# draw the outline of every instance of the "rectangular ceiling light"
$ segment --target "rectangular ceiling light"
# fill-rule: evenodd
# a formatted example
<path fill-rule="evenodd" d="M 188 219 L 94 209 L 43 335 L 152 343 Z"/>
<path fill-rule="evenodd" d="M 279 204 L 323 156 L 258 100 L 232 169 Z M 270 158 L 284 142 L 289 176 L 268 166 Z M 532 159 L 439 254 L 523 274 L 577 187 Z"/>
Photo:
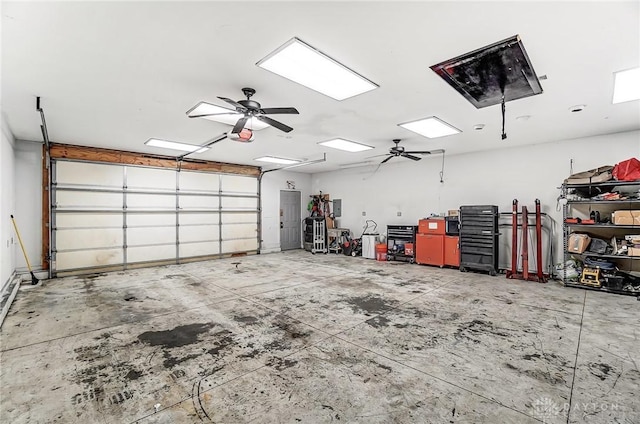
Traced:
<path fill-rule="evenodd" d="M 358 152 L 372 149 L 374 147 L 363 144 L 339 138 L 334 139 L 317 143 L 320 145 L 337 149 L 350 152 Z"/>
<path fill-rule="evenodd" d="M 207 102 L 200 102 L 186 112 L 187 116 L 193 117 L 193 116 L 213 114 L 217 114 L 219 115 L 206 116 L 202 116 L 202 118 L 234 126 L 236 122 L 244 115 L 231 109 L 224 108 Z M 248 128 L 252 130 L 260 130 L 269 127 L 269 125 L 257 119 L 252 118 L 247 121 L 245 128 Z"/>
<path fill-rule="evenodd" d="M 294 37 L 283 45 L 259 61 L 256 65 L 337 100 L 342 100 L 375 89 L 378 85 L 336 61 L 313 47 Z"/>
<path fill-rule="evenodd" d="M 614 73 L 614 91 L 612 103 L 614 104 L 624 102 L 636 100 L 640 99 L 640 68 L 636 68 Z"/>
<path fill-rule="evenodd" d="M 397 124 L 404 128 L 429 138 L 436 138 L 456 134 L 461 132 L 460 130 L 434 116 L 401 124 Z"/>
<path fill-rule="evenodd" d="M 201 153 L 205 151 L 209 150 L 209 148 L 200 146 L 183 143 L 152 138 L 143 144 L 150 146 L 162 148 L 182 151 L 189 152 Z"/>
<path fill-rule="evenodd" d="M 256 161 L 266 162 L 286 165 L 295 164 L 301 162 L 300 160 L 289 159 L 276 157 L 272 156 L 265 156 L 254 159 Z"/>

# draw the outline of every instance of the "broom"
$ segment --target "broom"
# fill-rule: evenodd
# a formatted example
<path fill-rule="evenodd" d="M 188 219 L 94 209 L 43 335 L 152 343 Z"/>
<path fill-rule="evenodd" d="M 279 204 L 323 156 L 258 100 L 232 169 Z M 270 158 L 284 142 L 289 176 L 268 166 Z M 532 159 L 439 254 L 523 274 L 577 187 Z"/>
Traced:
<path fill-rule="evenodd" d="M 32 278 L 32 285 L 36 285 L 39 281 L 32 270 L 30 263 L 19 232 L 18 228 L 13 215 L 11 215 L 11 219 L 17 235 L 25 260 L 27 264 L 27 266 Z"/>

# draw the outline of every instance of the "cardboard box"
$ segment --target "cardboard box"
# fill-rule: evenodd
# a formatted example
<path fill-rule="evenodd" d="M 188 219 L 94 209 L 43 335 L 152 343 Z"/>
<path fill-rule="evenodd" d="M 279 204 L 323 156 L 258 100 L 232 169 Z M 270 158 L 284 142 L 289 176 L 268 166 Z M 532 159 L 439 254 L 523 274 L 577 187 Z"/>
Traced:
<path fill-rule="evenodd" d="M 448 216 L 459 216 L 459 210 L 448 210 L 447 215 Z"/>
<path fill-rule="evenodd" d="M 612 220 L 615 225 L 636 225 L 640 226 L 640 210 L 618 210 L 613 212 L 612 216 Z"/>
<path fill-rule="evenodd" d="M 583 253 L 587 248 L 592 238 L 586 234 L 576 234 L 574 233 L 569 236 L 567 251 L 573 253 Z"/>
<path fill-rule="evenodd" d="M 334 219 L 330 218 L 331 217 L 327 217 L 325 218 L 326 222 L 326 228 L 329 229 L 334 229 L 335 223 L 334 224 Z"/>
<path fill-rule="evenodd" d="M 640 248 L 636 247 L 629 247 L 628 250 L 628 256 L 640 256 Z"/>

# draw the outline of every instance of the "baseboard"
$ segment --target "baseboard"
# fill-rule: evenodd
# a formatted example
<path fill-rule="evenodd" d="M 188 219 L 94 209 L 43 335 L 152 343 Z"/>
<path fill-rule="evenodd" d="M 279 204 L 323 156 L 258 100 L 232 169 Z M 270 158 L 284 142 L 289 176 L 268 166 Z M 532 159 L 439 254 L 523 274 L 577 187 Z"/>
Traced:
<path fill-rule="evenodd" d="M 281 252 L 281 251 L 280 247 L 276 247 L 274 248 L 262 249 L 260 250 L 260 254 L 277 253 Z"/>
<path fill-rule="evenodd" d="M 7 282 L 4 285 L 2 291 L 0 295 L 0 329 L 10 308 L 12 303 L 16 296 L 21 282 L 21 278 L 14 272 Z"/>

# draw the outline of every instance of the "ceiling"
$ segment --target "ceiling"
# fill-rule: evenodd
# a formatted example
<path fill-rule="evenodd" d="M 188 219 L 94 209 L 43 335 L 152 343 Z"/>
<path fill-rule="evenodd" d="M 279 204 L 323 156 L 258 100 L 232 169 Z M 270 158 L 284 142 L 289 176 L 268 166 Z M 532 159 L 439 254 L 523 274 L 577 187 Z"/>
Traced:
<path fill-rule="evenodd" d="M 143 145 L 150 137 L 199 144 L 230 130 L 231 126 L 202 119 L 189 119 L 184 113 L 201 100 L 225 106 L 216 96 L 243 99 L 241 87 L 254 87 L 257 92 L 253 98 L 266 107 L 295 106 L 301 114 L 273 116 L 295 129 L 287 134 L 271 127 L 256 132 L 255 141 L 247 144 L 224 139 L 206 152 L 191 157 L 224 162 L 258 165 L 253 159 L 264 155 L 313 160 L 327 155 L 327 162 L 294 169 L 300 172 L 325 172 L 387 152 L 393 138 L 401 138 L 407 150 L 445 149 L 448 155 L 640 129 L 640 101 L 612 105 L 613 72 L 640 66 L 640 2 L 619 2 L 485 2 L 378 2 L 268 2 L 8 2 L 2 1 L 2 113 L 17 140 L 42 140 L 35 98 L 40 95 L 51 141 L 173 156 L 176 152 Z M 437 63 L 509 37 L 519 33 L 538 77 L 544 75 L 542 94 L 509 102 L 506 106 L 506 140 L 501 140 L 500 105 L 477 109 L 428 68 Z M 256 66 L 256 62 L 295 36 L 378 84 L 380 88 L 339 102 Z M 462 130 L 461 134 L 435 139 L 424 138 L 396 124 L 434 115 Z M 375 150 L 357 153 L 342 152 L 316 144 L 337 136 L 375 146 Z M 587 106 L 581 113 L 571 113 L 568 108 L 581 103 Z M 474 131 L 475 124 L 485 124 L 484 130 Z M 531 115 L 529 120 L 515 120 L 521 115 Z"/>

